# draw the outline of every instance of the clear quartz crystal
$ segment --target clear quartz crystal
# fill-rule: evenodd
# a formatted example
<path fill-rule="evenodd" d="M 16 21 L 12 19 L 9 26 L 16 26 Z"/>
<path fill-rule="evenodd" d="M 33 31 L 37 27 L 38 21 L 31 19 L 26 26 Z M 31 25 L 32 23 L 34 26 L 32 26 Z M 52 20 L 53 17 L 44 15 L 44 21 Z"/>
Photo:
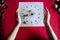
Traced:
<path fill-rule="evenodd" d="M 60 13 L 60 8 L 58 10 Z"/>
<path fill-rule="evenodd" d="M 58 8 L 58 6 L 59 5 L 55 4 L 55 8 Z"/>
<path fill-rule="evenodd" d="M 59 0 L 56 1 L 58 2 Z"/>

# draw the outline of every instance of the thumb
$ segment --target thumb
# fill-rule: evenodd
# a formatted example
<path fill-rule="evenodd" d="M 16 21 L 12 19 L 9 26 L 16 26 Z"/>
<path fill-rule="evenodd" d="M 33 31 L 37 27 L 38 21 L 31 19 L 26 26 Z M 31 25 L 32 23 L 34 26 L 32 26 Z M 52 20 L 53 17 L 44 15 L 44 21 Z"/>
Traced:
<path fill-rule="evenodd" d="M 19 11 L 19 7 L 16 12 L 17 18 L 18 23 L 21 24 L 21 19 Z"/>

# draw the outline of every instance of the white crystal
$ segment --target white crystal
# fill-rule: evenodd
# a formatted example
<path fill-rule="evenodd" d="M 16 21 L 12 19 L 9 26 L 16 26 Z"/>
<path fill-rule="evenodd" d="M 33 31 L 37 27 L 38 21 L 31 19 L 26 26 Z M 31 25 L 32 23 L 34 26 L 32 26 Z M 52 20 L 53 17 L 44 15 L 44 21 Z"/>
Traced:
<path fill-rule="evenodd" d="M 60 8 L 58 10 L 60 13 Z"/>
<path fill-rule="evenodd" d="M 55 8 L 58 8 L 58 6 L 59 5 L 55 4 Z"/>

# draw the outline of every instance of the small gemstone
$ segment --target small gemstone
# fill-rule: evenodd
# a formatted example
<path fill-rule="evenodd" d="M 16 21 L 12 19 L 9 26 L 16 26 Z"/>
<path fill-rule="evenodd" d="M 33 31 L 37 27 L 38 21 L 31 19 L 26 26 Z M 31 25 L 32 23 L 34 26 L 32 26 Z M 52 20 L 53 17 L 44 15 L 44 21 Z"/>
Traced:
<path fill-rule="evenodd" d="M 25 11 L 25 9 L 22 10 Z"/>
<path fill-rule="evenodd" d="M 37 9 L 38 11 L 40 10 L 38 9 Z"/>
<path fill-rule="evenodd" d="M 22 14 L 24 14 L 23 12 Z"/>
<path fill-rule="evenodd" d="M 39 14 L 40 16 L 40 13 Z"/>
<path fill-rule="evenodd" d="M 2 4 L 4 1 L 5 0 L 2 0 Z"/>
<path fill-rule="evenodd" d="M 25 17 L 22 18 L 25 19 Z"/>
<path fill-rule="evenodd" d="M 37 20 L 34 21 L 37 22 Z"/>
<path fill-rule="evenodd" d="M 26 15 L 22 15 L 26 17 L 27 16 L 29 15 L 27 13 Z"/>
<path fill-rule="evenodd" d="M 23 23 L 26 24 L 25 20 Z"/>
<path fill-rule="evenodd" d="M 38 16 L 38 18 L 39 18 L 39 17 Z"/>
<path fill-rule="evenodd" d="M 28 21 L 29 20 L 25 21 L 28 22 Z"/>
<path fill-rule="evenodd" d="M 4 2 L 0 4 L 2 5 L 0 6 L 4 7 L 5 6 Z"/>
<path fill-rule="evenodd" d="M 2 4 L 2 8 L 7 8 L 7 5 L 9 4 Z"/>
<path fill-rule="evenodd" d="M 1 15 L 5 12 L 3 10 L 0 10 L 0 15 Z"/>
<path fill-rule="evenodd" d="M 34 13 L 31 13 L 31 15 L 34 15 Z"/>
<path fill-rule="evenodd" d="M 32 10 L 28 10 L 28 12 L 32 12 Z"/>
<path fill-rule="evenodd" d="M 32 21 L 31 22 L 32 24 Z"/>

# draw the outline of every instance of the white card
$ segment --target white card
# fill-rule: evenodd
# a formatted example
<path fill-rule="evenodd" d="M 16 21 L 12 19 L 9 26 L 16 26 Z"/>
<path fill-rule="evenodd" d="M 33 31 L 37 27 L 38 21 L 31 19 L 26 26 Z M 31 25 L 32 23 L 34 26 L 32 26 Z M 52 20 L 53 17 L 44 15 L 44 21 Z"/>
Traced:
<path fill-rule="evenodd" d="M 21 19 L 21 26 L 44 26 L 44 21 L 43 23 L 44 16 L 44 12 L 43 14 L 44 10 L 43 11 L 44 7 L 43 2 L 19 2 L 19 8 L 20 8 L 18 12 L 19 12 Z"/>

